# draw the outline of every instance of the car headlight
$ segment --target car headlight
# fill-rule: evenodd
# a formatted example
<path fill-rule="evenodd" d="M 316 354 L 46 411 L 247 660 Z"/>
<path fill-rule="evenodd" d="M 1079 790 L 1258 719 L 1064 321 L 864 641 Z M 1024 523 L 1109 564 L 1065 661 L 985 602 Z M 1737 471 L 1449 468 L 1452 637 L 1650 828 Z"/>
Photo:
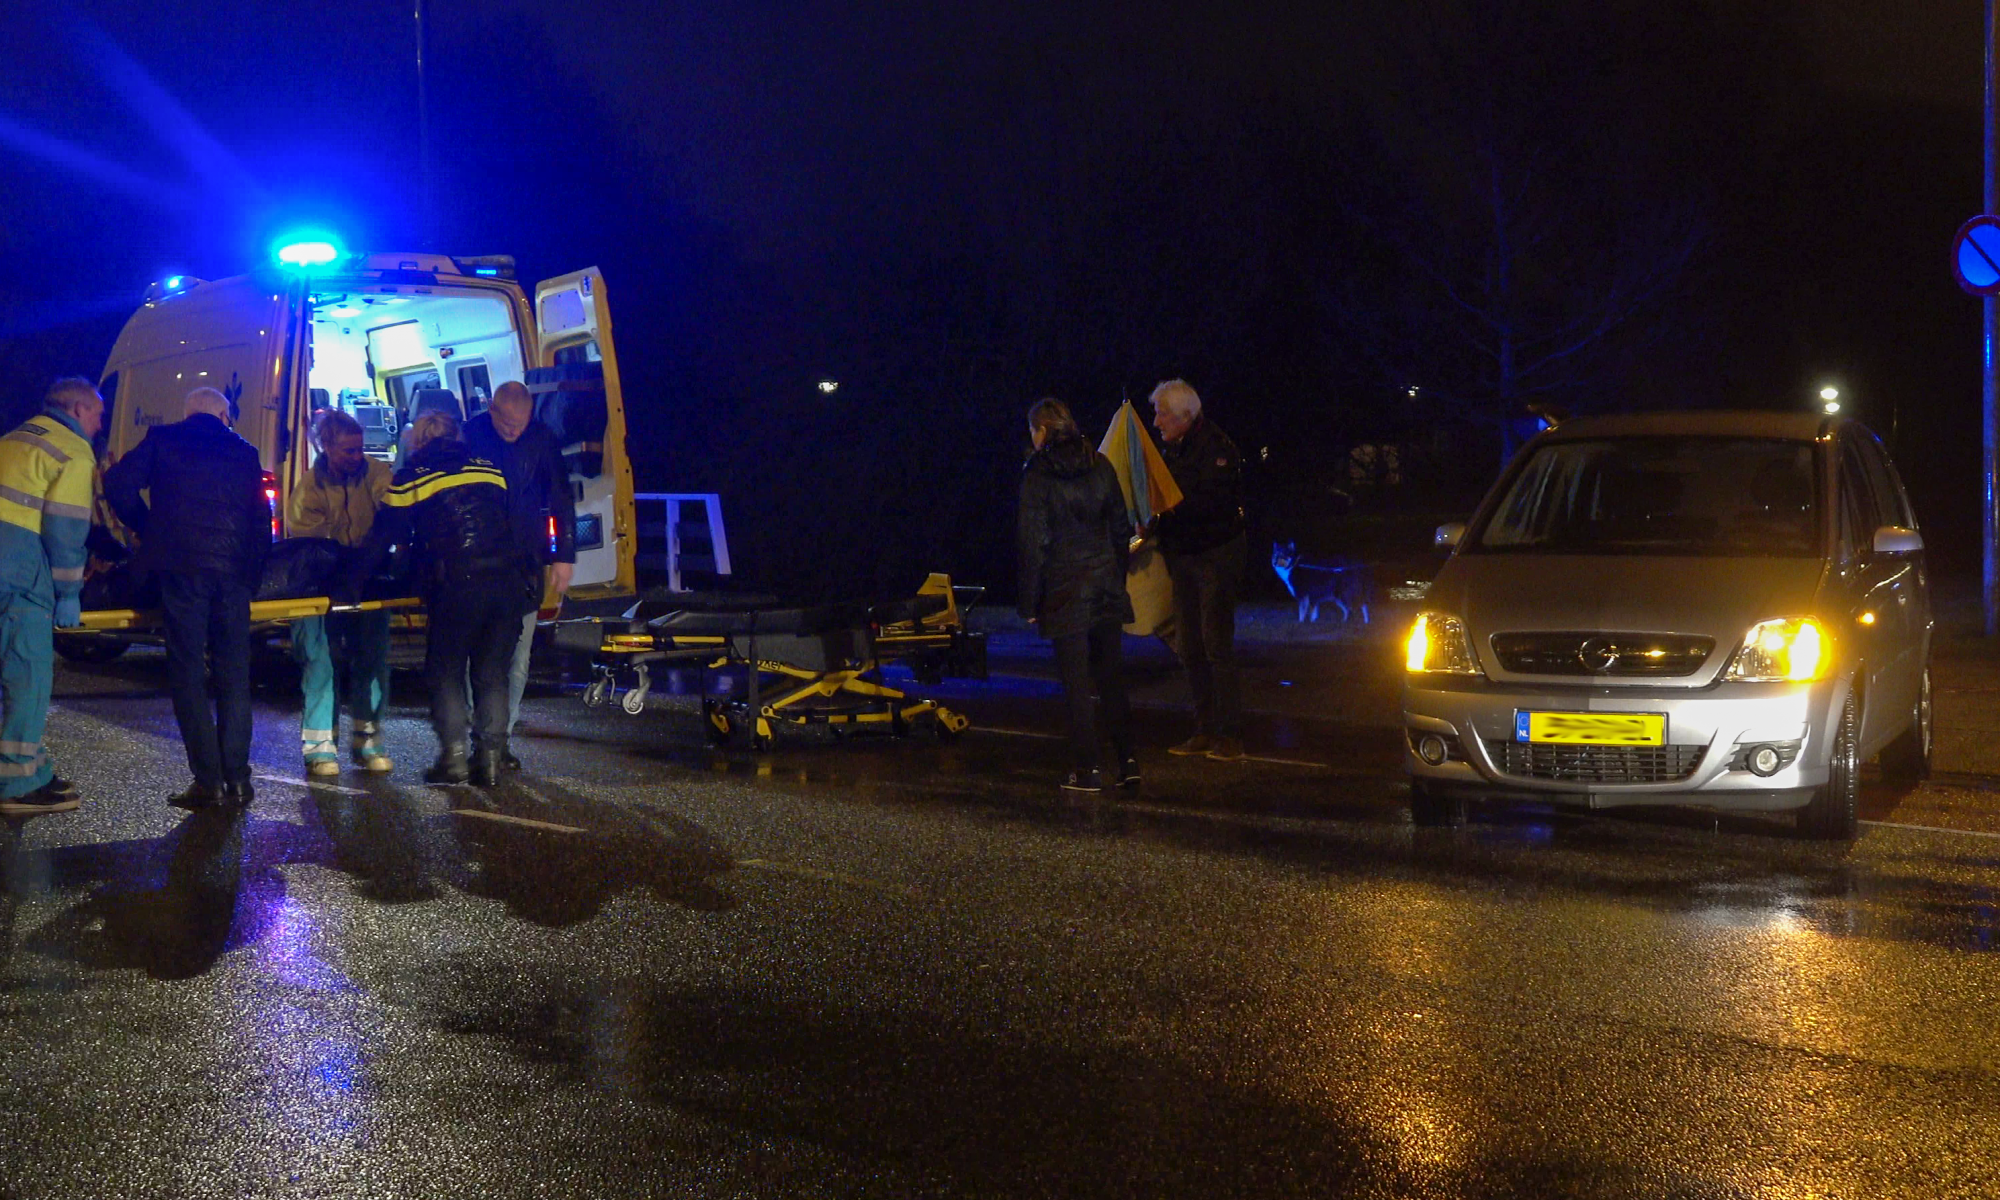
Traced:
<path fill-rule="evenodd" d="M 1434 612 L 1425 612 L 1418 615 L 1406 644 L 1406 667 L 1407 671 L 1479 676 L 1482 672 L 1473 655 L 1469 638 L 1463 622 L 1457 617 Z"/>
<path fill-rule="evenodd" d="M 1827 640 L 1823 628 L 1813 618 L 1780 618 L 1761 622 L 1750 629 L 1726 676 L 1728 680 L 1761 682 L 1784 681 L 1810 681 L 1818 678 L 1829 659 Z"/>

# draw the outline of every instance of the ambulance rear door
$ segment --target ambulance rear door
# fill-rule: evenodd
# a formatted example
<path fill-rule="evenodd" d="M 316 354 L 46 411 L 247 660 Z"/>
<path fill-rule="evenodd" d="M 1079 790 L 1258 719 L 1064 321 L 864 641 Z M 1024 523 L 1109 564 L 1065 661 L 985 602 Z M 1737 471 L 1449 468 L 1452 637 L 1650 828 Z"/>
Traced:
<path fill-rule="evenodd" d="M 535 368 L 528 370 L 526 383 L 535 397 L 537 416 L 557 433 L 570 474 L 577 515 L 577 561 L 571 589 L 581 599 L 629 595 L 636 590 L 634 488 L 626 444 L 626 421 L 607 299 L 601 273 L 594 267 L 536 284 L 534 296 L 538 346 Z"/>

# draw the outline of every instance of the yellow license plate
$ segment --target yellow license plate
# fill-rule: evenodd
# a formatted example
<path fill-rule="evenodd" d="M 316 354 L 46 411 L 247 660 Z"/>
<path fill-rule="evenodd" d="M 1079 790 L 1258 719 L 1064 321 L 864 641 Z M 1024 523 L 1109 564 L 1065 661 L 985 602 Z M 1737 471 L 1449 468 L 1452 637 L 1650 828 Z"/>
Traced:
<path fill-rule="evenodd" d="M 1635 713 L 1575 713 L 1518 711 L 1516 717 L 1516 741 L 1528 743 L 1627 746 L 1658 746 L 1664 743 L 1665 719 L 1663 714 Z"/>

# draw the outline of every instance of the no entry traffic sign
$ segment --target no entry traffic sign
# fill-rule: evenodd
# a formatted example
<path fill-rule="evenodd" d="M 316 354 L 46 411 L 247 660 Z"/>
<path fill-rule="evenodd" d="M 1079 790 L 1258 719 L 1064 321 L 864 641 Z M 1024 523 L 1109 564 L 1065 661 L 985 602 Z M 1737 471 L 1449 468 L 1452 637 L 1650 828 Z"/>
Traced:
<path fill-rule="evenodd" d="M 1952 262 L 1954 273 L 1961 287 L 1969 293 L 1985 296 L 2000 293 L 2000 216 L 1985 214 L 1972 218 L 1958 232 L 1953 243 Z"/>

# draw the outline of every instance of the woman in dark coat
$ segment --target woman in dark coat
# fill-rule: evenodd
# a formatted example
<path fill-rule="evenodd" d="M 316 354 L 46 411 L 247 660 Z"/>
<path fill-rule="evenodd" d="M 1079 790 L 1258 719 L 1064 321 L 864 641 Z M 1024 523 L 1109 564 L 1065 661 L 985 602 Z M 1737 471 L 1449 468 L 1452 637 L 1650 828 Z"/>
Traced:
<path fill-rule="evenodd" d="M 1110 463 L 1086 443 L 1069 409 L 1056 399 L 1042 399 L 1029 409 L 1028 422 L 1035 449 L 1024 467 L 1018 519 L 1019 611 L 1052 641 L 1058 670 L 1067 698 L 1074 768 L 1062 785 L 1067 792 L 1096 793 L 1103 787 L 1097 767 L 1099 742 L 1092 692 L 1101 698 L 1103 721 L 1115 753 L 1117 784 L 1135 789 L 1140 781 L 1130 735 L 1129 706 L 1121 673 L 1122 626 L 1133 619 L 1125 582 L 1132 527 L 1118 479 Z"/>

